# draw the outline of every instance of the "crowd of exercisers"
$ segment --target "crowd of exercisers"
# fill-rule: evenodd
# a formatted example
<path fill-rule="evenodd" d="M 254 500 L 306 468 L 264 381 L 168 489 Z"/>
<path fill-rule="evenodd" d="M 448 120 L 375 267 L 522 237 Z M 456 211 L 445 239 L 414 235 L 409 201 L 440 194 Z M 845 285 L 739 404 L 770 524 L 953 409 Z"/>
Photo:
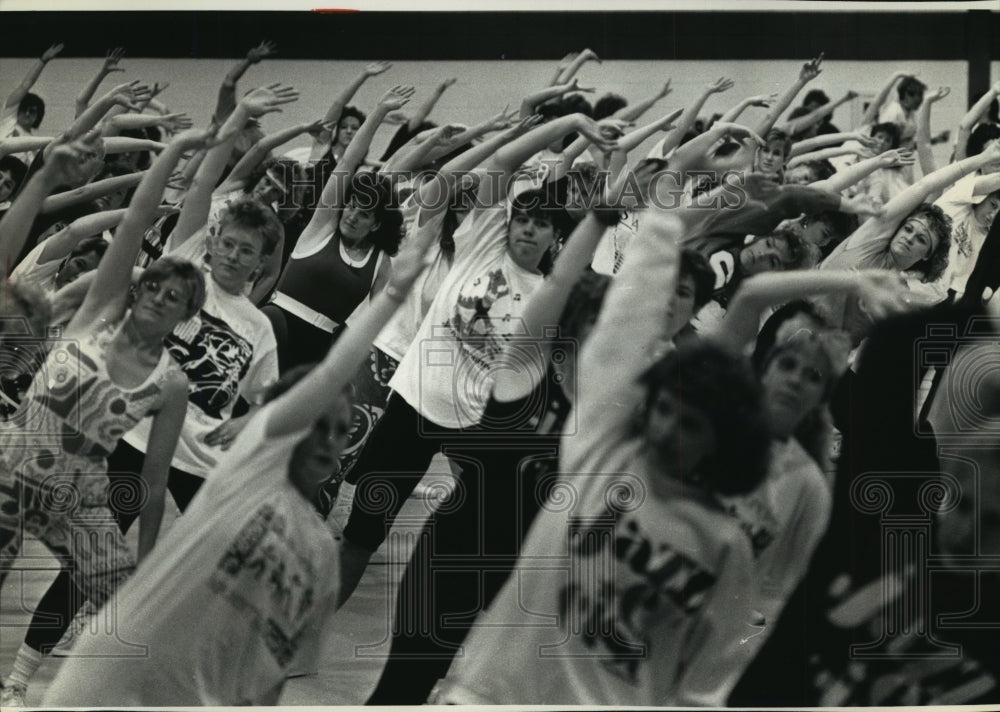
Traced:
<path fill-rule="evenodd" d="M 129 63 L 120 48 L 93 62 L 97 73 L 79 93 L 71 126 L 53 126 L 35 89 L 53 96 L 61 43 L 44 51 L 4 103 L 0 134 L 0 516 L 0 578 L 6 598 L 35 611 L 13 659 L 3 659 L 2 706 L 278 705 L 287 678 L 320 670 L 327 633 L 349 624 L 347 602 L 380 547 L 401 570 L 385 666 L 368 703 L 744 706 L 920 705 L 1000 702 L 999 577 L 976 558 L 1000 555 L 1000 295 L 1000 131 L 997 80 L 954 126 L 932 126 L 932 110 L 950 88 L 927 87 L 902 64 L 892 76 L 835 77 L 856 88 L 833 100 L 822 91 L 823 56 L 805 62 L 774 94 L 742 97 L 739 80 L 722 77 L 683 97 L 664 77 L 639 98 L 578 79 L 602 60 L 589 48 L 554 62 L 548 86 L 526 86 L 520 107 L 475 106 L 482 123 L 461 126 L 433 113 L 437 101 L 483 79 L 458 75 L 423 93 L 428 79 L 376 61 L 343 86 L 248 85 L 243 75 L 264 60 L 278 77 L 277 46 L 264 41 L 235 64 L 203 106 L 215 108 L 206 127 L 168 106 L 187 76 L 157 76 L 101 87 Z M 385 546 L 405 502 L 428 494 L 422 480 L 436 458 L 452 475 L 411 550 Z M 40 600 L 22 600 L 16 562 L 29 537 L 45 545 L 63 566 Z M 326 115 L 290 126 L 280 111 L 304 92 L 333 98 Z M 57 646 L 69 648 L 44 696 L 31 679 Z M 360 87 L 373 80 L 391 87 L 370 107 L 351 104 Z M 897 548 L 885 522 L 916 527 L 915 549 Z M 149 646 L 139 658 L 113 655 L 116 640 Z M 115 636 L 86 622 L 113 609 Z M 378 131 L 393 133 L 382 156 L 370 150 Z M 844 125 L 860 93 L 857 126 Z M 165 518 L 168 491 L 181 516 Z"/>

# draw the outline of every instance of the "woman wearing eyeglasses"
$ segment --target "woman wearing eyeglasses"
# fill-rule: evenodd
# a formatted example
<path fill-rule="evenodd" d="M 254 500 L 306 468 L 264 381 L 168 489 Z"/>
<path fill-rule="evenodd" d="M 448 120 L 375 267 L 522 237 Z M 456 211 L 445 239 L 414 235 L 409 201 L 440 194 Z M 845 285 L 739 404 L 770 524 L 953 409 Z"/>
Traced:
<path fill-rule="evenodd" d="M 189 131 L 175 139 L 144 177 L 87 290 L 83 302 L 59 339 L 49 344 L 49 354 L 11 420 L 0 427 L 0 586 L 12 567 L 26 532 L 35 536 L 70 567 L 66 574 L 88 599 L 100 605 L 134 569 L 137 563 L 112 517 L 108 500 L 142 509 L 137 560 L 142 561 L 155 544 L 163 512 L 165 481 L 186 411 L 188 381 L 165 345 L 176 325 L 196 314 L 204 301 L 205 285 L 200 269 L 187 261 L 166 257 L 154 262 L 141 276 L 134 294 L 130 292 L 132 270 L 146 228 L 153 222 L 166 182 L 181 155 L 214 140 L 211 132 Z M 16 238 L 12 231 L 26 231 L 46 194 L 59 184 L 61 166 L 79 162 L 87 147 L 81 143 L 56 147 L 0 225 L 0 243 Z M 147 415 L 153 416 L 141 482 L 130 488 L 110 488 L 107 459 L 123 435 Z M 21 647 L 0 697 L 4 706 L 23 706 L 26 683 L 41 662 L 41 651 L 25 643 Z"/>

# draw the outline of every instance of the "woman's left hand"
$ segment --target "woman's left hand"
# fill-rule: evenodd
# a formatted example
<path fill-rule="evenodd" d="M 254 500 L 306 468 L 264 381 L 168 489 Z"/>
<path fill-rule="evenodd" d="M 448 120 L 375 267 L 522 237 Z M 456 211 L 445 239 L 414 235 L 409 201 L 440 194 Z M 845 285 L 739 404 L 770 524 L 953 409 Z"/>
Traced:
<path fill-rule="evenodd" d="M 219 446 L 223 451 L 228 450 L 236 438 L 246 425 L 249 420 L 249 415 L 236 418 L 232 418 L 226 421 L 205 436 L 205 443 L 210 446 Z"/>

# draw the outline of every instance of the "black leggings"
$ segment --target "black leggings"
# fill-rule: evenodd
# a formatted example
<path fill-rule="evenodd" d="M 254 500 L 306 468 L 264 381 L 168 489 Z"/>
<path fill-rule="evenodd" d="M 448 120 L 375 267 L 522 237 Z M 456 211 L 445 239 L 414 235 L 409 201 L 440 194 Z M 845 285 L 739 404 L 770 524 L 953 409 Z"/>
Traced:
<path fill-rule="evenodd" d="M 438 678 L 443 677 L 476 618 L 498 592 L 515 565 L 523 537 L 546 496 L 545 477 L 557 455 L 552 441 L 535 437 L 529 445 L 478 429 L 466 431 L 447 430 L 428 421 L 394 393 L 355 465 L 358 481 L 354 506 L 344 535 L 353 542 L 374 550 L 382 541 L 397 512 L 440 449 L 461 467 L 460 482 L 424 526 L 400 584 L 390 654 L 378 685 L 366 704 L 423 704 Z"/>
<path fill-rule="evenodd" d="M 73 582 L 68 570 L 63 567 L 36 607 L 25 641 L 31 648 L 47 655 L 63 636 L 73 618 L 84 604 L 84 595 Z M 140 479 L 145 455 L 121 440 L 108 460 L 110 490 L 122 486 L 124 491 L 136 491 L 136 481 Z M 167 486 L 178 508 L 184 512 L 205 480 L 175 468 L 170 468 Z M 109 497 L 109 506 L 122 532 L 126 533 L 140 513 L 135 507 L 121 506 L 115 497 Z"/>

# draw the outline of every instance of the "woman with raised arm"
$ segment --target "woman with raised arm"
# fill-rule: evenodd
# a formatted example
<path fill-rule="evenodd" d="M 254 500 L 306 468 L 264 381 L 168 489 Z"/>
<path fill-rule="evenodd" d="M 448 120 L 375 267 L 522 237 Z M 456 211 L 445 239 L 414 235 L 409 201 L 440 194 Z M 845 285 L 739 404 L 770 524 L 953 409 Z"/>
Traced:
<path fill-rule="evenodd" d="M 360 88 L 369 78 L 380 75 L 391 68 L 391 63 L 381 61 L 367 64 L 362 72 L 343 89 L 330 106 L 323 119 L 323 124 L 332 124 L 334 128 L 318 133 L 314 138 L 309 162 L 317 162 L 317 167 L 323 175 L 318 176 L 321 181 L 325 181 L 343 158 L 354 137 L 358 132 L 366 117 L 355 107 L 349 106 L 349 102 Z M 367 152 L 361 156 L 362 162 Z"/>
<path fill-rule="evenodd" d="M 727 91 L 734 86 L 734 82 L 730 79 L 721 76 L 718 80 L 707 85 L 698 97 L 690 106 L 686 107 L 677 122 L 676 128 L 661 141 L 654 145 L 648 154 L 649 158 L 666 158 L 682 143 L 698 119 L 699 113 L 711 95 Z"/>
<path fill-rule="evenodd" d="M 1000 142 L 996 142 L 979 155 L 948 166 L 926 176 L 888 202 L 883 208 L 881 214 L 869 220 L 839 245 L 820 265 L 820 269 L 839 269 L 876 268 L 908 273 L 915 282 L 930 284 L 938 280 L 947 268 L 951 237 L 951 221 L 939 207 L 923 202 L 928 195 L 935 194 L 976 170 L 1000 160 Z M 857 301 L 839 297 L 824 298 L 823 308 L 826 316 L 834 326 L 848 330 L 857 344 L 872 322 L 858 309 Z M 945 295 L 931 296 L 925 298 L 940 301 Z"/>
<path fill-rule="evenodd" d="M 752 493 L 719 499 L 741 523 L 751 538 L 760 587 L 754 609 L 760 616 L 760 633 L 748 637 L 742 650 L 749 662 L 773 630 L 785 604 L 805 574 L 815 548 L 827 528 L 831 506 L 831 487 L 823 472 L 830 472 L 830 440 L 833 424 L 827 409 L 846 367 L 850 344 L 847 334 L 831 329 L 805 298 L 828 294 L 848 294 L 863 299 L 870 314 L 877 318 L 904 309 L 905 286 L 884 270 L 787 272 L 754 276 L 743 282 L 730 304 L 717 332 L 712 337 L 745 354 L 754 344 L 751 360 L 762 389 L 764 414 L 771 436 L 771 462 L 766 479 Z M 763 314 L 779 306 L 758 333 Z"/>
<path fill-rule="evenodd" d="M 323 630 L 337 606 L 339 592 L 351 573 L 344 568 L 351 557 L 338 549 L 329 529 L 312 507 L 317 487 L 325 480 L 347 438 L 350 416 L 346 387 L 370 349 L 371 341 L 404 299 L 423 268 L 432 233 L 403 245 L 390 281 L 316 367 L 293 369 L 270 391 L 268 403 L 253 417 L 185 516 L 189 525 L 173 527 L 136 576 L 106 606 L 115 613 L 121 640 L 149 641 L 149 656 L 124 659 L 106 656 L 107 636 L 83 635 L 47 692 L 46 705 L 275 705 L 290 671 L 315 665 L 322 648 Z"/>
<path fill-rule="evenodd" d="M 353 465 L 372 430 L 384 412 L 390 393 L 389 384 L 406 352 L 410 347 L 425 316 L 439 288 L 451 268 L 455 254 L 454 236 L 471 210 L 469 190 L 462 186 L 473 170 L 500 147 L 521 136 L 539 123 L 540 118 L 536 115 L 464 152 L 444 165 L 437 177 L 428 178 L 429 183 L 419 186 L 417 192 L 403 204 L 401 210 L 407 223 L 408 241 L 416 231 L 432 231 L 436 237 L 427 255 L 428 268 L 422 275 L 400 309 L 374 341 L 368 368 L 362 369 L 354 383 L 355 391 L 354 406 L 355 416 L 350 443 L 344 449 L 339 460 L 337 476 L 322 489 L 319 505 L 322 512 L 329 512 L 337 495 L 342 478 L 354 486 L 358 477 L 352 475 Z M 433 145 L 448 138 L 449 127 L 443 127 L 425 142 Z"/>
<path fill-rule="evenodd" d="M 766 136 L 774 128 L 780 117 L 789 107 L 798 93 L 804 88 L 806 84 L 816 78 L 821 72 L 820 66 L 824 56 L 822 52 L 818 57 L 805 63 L 800 70 L 798 77 L 780 98 L 772 104 L 764 118 L 753 128 L 759 136 Z"/>
<path fill-rule="evenodd" d="M 390 258 L 397 250 L 402 237 L 401 220 L 388 179 L 358 169 L 376 131 L 388 113 L 404 106 L 413 94 L 413 88 L 398 86 L 385 93 L 369 118 L 364 123 L 328 179 L 313 215 L 296 243 L 270 303 L 263 309 L 272 323 L 278 344 L 279 366 L 282 372 L 300 364 L 320 361 L 355 309 L 385 286 L 390 273 Z"/>
<path fill-rule="evenodd" d="M 614 278 L 597 323 L 577 362 L 579 389 L 560 447 L 560 474 L 549 500 L 526 537 L 516 569 L 478 622 L 432 701 L 443 704 L 594 704 L 720 706 L 741 669 L 739 640 L 747 633 L 753 594 L 751 549 L 745 533 L 714 499 L 717 493 L 738 494 L 754 489 L 767 468 L 767 437 L 759 419 L 759 394 L 744 363 L 714 345 L 684 344 L 649 368 L 647 357 L 667 326 L 664 313 L 677 277 L 680 237 L 688 227 L 677 216 L 653 212 L 640 223 L 642 232 L 621 273 Z"/>
<path fill-rule="evenodd" d="M 401 581 L 389 659 L 367 705 L 423 704 L 436 681 L 443 676 L 476 619 L 469 613 L 486 609 L 512 569 L 526 533 L 546 498 L 558 461 L 559 439 L 578 387 L 574 373 L 577 345 L 585 339 L 596 319 L 609 279 L 592 273 L 581 278 L 606 227 L 618 220 L 618 211 L 608 208 L 591 210 L 574 229 L 546 281 L 529 298 L 523 314 L 524 333 L 496 358 L 497 375 L 482 417 L 476 452 L 478 471 L 470 471 L 440 505 L 434 518 L 427 524 Z M 635 178 L 644 188 L 660 164 L 650 161 Z M 414 584 L 421 580 L 432 581 L 430 595 L 416 598 Z M 430 635 L 413 626 L 420 617 L 433 622 Z M 436 572 L 436 565 L 451 558 L 458 564 Z M 621 183 L 608 194 L 620 192 Z"/>
<path fill-rule="evenodd" d="M 969 141 L 972 133 L 981 119 L 989 113 L 992 107 L 993 114 L 995 118 L 997 101 L 1000 96 L 1000 79 L 992 84 L 990 88 L 969 110 L 963 117 L 956 133 L 956 139 L 954 161 L 960 161 L 969 155 L 967 151 Z"/>
<path fill-rule="evenodd" d="M 179 136 L 158 159 L 138 189 L 80 307 L 64 331 L 65 342 L 54 344 L 12 420 L 0 429 L 0 507 L 4 513 L 0 530 L 0 583 L 15 561 L 25 531 L 30 532 L 70 565 L 66 574 L 87 599 L 100 606 L 137 565 L 108 508 L 108 500 L 131 502 L 141 508 L 138 559 L 141 563 L 154 547 L 163 514 L 166 478 L 185 414 L 188 381 L 164 345 L 175 326 L 199 311 L 206 290 L 200 269 L 187 262 L 164 257 L 143 273 L 133 299 L 130 295 L 132 268 L 145 228 L 152 222 L 166 183 L 182 152 L 213 141 L 212 132 L 190 131 Z M 109 489 L 107 458 L 123 435 L 148 414 L 154 416 L 141 483 L 124 491 Z M 21 647 L 3 689 L 4 705 L 23 706 L 27 682 L 41 662 L 41 650 L 26 642 Z M 73 145 L 55 147 L 45 166 L 75 160 Z M 71 506 L 53 493 L 65 490 Z M 63 433 L 56 444 L 45 433 Z"/>
<path fill-rule="evenodd" d="M 451 270 L 443 281 L 411 345 L 389 385 L 393 390 L 381 420 L 375 427 L 354 468 L 358 477 L 355 504 L 344 532 L 346 539 L 370 556 L 386 536 L 386 518 L 391 522 L 440 449 L 458 452 L 467 430 L 477 428 L 488 398 L 493 376 L 493 362 L 507 338 L 522 334 L 521 318 L 528 299 L 543 281 L 542 270 L 551 259 L 551 248 L 571 222 L 563 209 L 543 191 L 531 190 L 507 197 L 513 173 L 536 151 L 575 130 L 608 149 L 596 123 L 579 113 L 555 119 L 500 148 L 485 163 L 486 172 L 478 186 L 473 210 L 454 234 L 455 256 Z M 371 492 L 390 487 L 397 495 L 380 503 L 370 503 Z M 445 359 L 430 356 L 431 352 L 451 354 Z M 367 562 L 366 556 L 358 562 L 360 570 Z"/>
<path fill-rule="evenodd" d="M 49 62 L 63 50 L 63 44 L 59 43 L 49 47 L 30 68 L 22 81 L 5 100 L 0 123 L 0 139 L 21 136 L 31 136 L 40 125 L 45 115 L 45 102 L 37 95 L 30 91 Z M 35 151 L 27 151 L 17 156 L 29 166 L 35 155 Z"/>

